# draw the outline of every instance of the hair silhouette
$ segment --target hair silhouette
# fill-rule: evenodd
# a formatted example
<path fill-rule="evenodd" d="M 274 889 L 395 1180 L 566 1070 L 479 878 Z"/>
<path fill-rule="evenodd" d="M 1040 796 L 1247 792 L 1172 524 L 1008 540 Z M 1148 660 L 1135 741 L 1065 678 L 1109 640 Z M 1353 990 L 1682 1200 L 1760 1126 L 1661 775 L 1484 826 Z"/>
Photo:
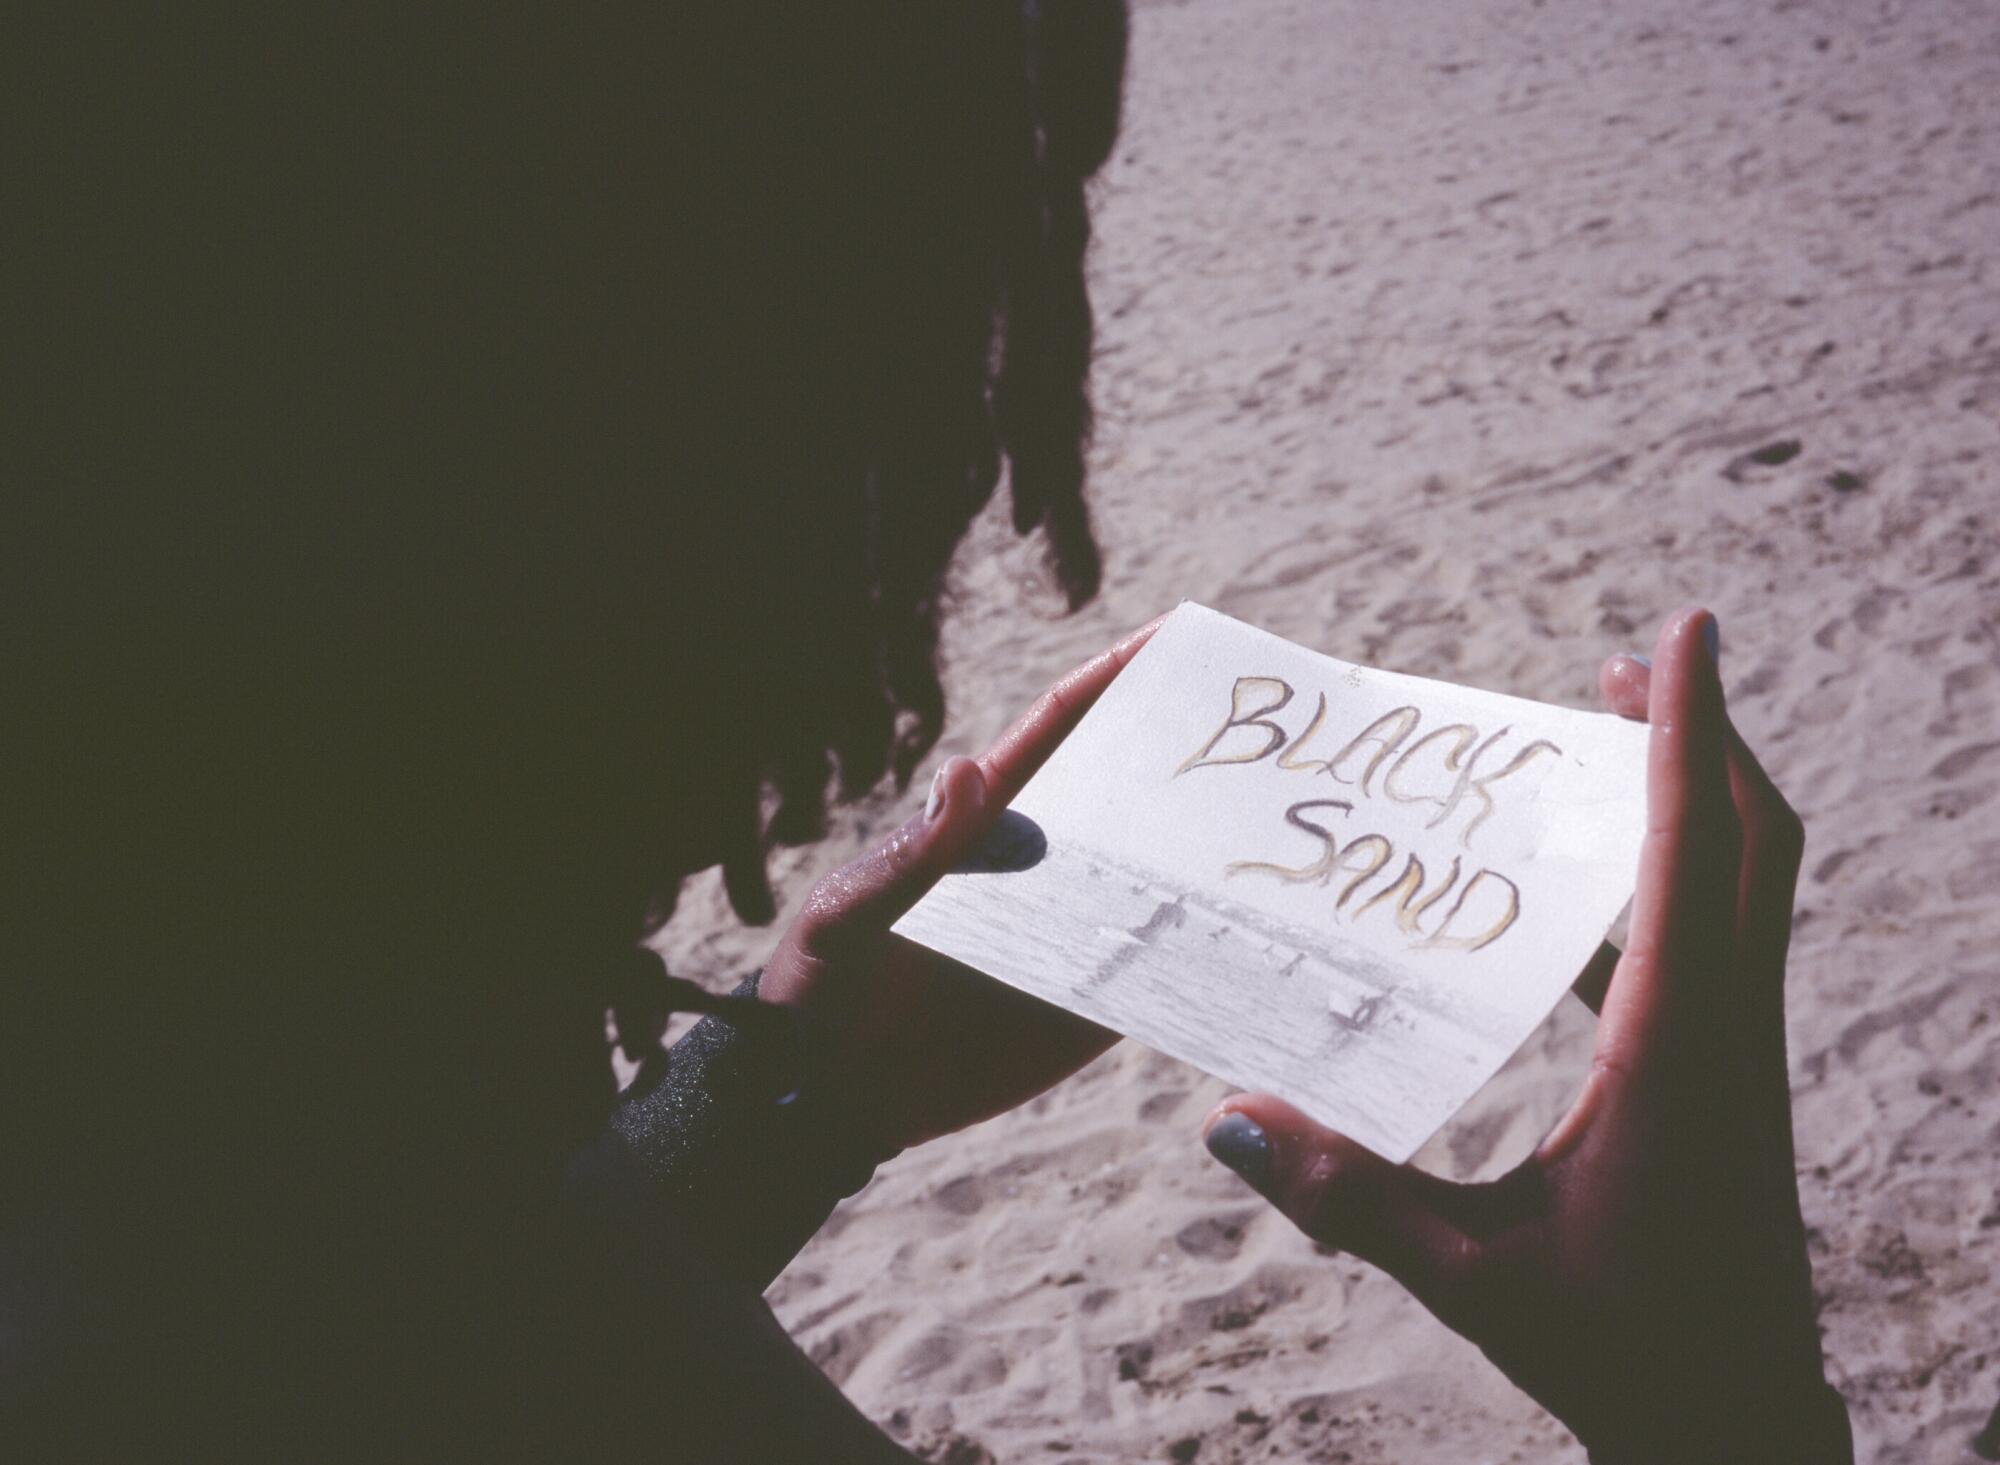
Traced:
<path fill-rule="evenodd" d="M 1045 533 L 1053 572 L 1072 609 L 1097 593 L 1101 567 L 1083 495 L 1092 325 L 1083 267 L 1089 232 L 1083 185 L 1106 159 L 1116 131 L 1127 23 L 1119 0 L 1065 4 L 890 5 L 856 48 L 852 6 L 804 21 L 818 36 L 793 39 L 802 64 L 736 135 L 740 152 L 704 192 L 703 221 L 728 221 L 684 242 L 695 263 L 680 276 L 703 296 L 692 358 L 712 365 L 671 492 L 687 501 L 734 499 L 744 510 L 732 532 L 761 548 L 764 610 L 706 625 L 727 665 L 756 671 L 671 801 L 673 827 L 717 842 L 667 857 L 665 877 L 720 861 L 736 912 L 753 923 L 771 916 L 762 847 L 818 837 L 829 783 L 853 797 L 891 773 L 901 785 L 938 737 L 946 712 L 936 661 L 947 568 L 962 536 L 1007 469 L 1016 531 Z M 760 815 L 767 788 L 778 797 L 768 826 Z M 716 601 L 741 595 L 742 586 L 714 586 Z M 717 111 L 744 117 L 740 96 Z"/>
<path fill-rule="evenodd" d="M 741 915 L 768 918 L 767 847 L 816 835 L 828 797 L 907 777 L 943 725 L 937 635 L 951 553 L 1006 471 L 1018 528 L 1046 535 L 1056 582 L 1079 605 L 1099 582 L 1083 489 L 1090 341 L 1083 186 L 1116 130 L 1126 17 L 1118 0 L 492 4 L 476 14 L 363 0 L 348 5 L 147 12 L 110 27 L 84 6 L 51 9 L 8 101 L 31 148 L 5 221 L 5 514 L 4 764 L 0 1106 L 0 1293 L 31 1303 L 0 1383 L 0 1441 L 46 1428 L 89 1455 L 152 1439 L 177 1452 L 232 1459 L 305 1434 L 319 1452 L 457 1459 L 505 1436 L 535 1234 L 573 1145 L 601 1124 L 610 1098 L 603 1028 L 649 899 L 718 862 Z"/>

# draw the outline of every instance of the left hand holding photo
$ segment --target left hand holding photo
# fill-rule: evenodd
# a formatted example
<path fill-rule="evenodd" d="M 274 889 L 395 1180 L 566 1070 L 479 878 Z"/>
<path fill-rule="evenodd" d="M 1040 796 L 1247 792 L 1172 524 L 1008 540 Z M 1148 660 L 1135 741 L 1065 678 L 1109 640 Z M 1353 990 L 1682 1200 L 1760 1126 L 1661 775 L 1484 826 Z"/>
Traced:
<path fill-rule="evenodd" d="M 937 769 L 925 807 L 873 849 L 817 882 L 766 965 L 759 991 L 762 1000 L 798 1008 L 815 1047 L 814 1066 L 843 1083 L 855 1121 L 868 1127 L 871 1146 L 885 1152 L 909 1147 L 1005 1112 L 1072 1074 L 1110 1047 L 1117 1035 L 893 934 L 892 924 L 979 843 L 1032 775 L 1071 731 L 1161 623 L 1155 619 L 1059 679 L 978 759 L 952 757 Z"/>

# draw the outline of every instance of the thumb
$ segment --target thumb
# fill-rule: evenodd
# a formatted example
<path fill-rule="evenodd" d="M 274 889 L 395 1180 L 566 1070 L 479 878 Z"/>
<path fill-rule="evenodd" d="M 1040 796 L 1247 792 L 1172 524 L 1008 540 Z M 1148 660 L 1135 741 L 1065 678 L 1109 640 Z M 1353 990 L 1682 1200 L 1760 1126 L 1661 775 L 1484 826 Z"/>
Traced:
<path fill-rule="evenodd" d="M 1313 1240 L 1345 1250 L 1387 1271 L 1434 1312 L 1447 1319 L 1479 1259 L 1479 1245 L 1447 1217 L 1453 1200 L 1465 1189 L 1406 1165 L 1393 1165 L 1352 1140 L 1319 1125 L 1293 1107 L 1267 1095 L 1238 1095 L 1224 1101 L 1204 1122 L 1204 1140 L 1212 1155 L 1251 1184 Z"/>

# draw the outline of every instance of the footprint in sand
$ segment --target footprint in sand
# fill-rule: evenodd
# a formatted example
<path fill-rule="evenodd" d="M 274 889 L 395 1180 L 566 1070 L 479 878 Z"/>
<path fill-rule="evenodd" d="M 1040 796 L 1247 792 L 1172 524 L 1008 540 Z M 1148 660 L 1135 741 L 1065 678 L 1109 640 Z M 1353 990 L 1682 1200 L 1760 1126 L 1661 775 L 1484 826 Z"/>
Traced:
<path fill-rule="evenodd" d="M 1802 441 L 1795 439 L 1785 439 L 1745 452 L 1732 459 L 1720 472 L 1723 477 L 1734 483 L 1743 483 L 1759 468 L 1779 467 L 1798 457 L 1803 449 Z"/>
<path fill-rule="evenodd" d="M 1962 746 L 1941 760 L 1931 770 L 1934 777 L 1947 780 L 1955 779 L 1971 771 L 2000 750 L 2000 740 Z"/>
<path fill-rule="evenodd" d="M 1175 1236 L 1176 1245 L 1186 1254 L 1207 1260 L 1226 1261 L 1233 1259 L 1242 1250 L 1248 1229 L 1260 1212 L 1253 1207 L 1198 1219 L 1182 1228 Z"/>
<path fill-rule="evenodd" d="M 954 1216 L 967 1217 L 977 1214 L 983 1207 L 986 1199 L 982 1176 L 975 1174 L 957 1178 L 938 1187 L 931 1198 L 936 1206 Z"/>

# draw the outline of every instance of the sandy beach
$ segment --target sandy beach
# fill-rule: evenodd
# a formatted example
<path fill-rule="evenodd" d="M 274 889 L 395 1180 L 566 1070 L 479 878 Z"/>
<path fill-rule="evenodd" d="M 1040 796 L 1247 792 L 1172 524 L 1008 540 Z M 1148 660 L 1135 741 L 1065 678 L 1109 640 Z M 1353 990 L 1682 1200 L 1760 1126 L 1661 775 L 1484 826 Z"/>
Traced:
<path fill-rule="evenodd" d="M 1690 601 L 1716 610 L 1734 715 L 1808 825 L 1788 993 L 1800 1175 L 1832 1377 L 1847 1396 L 1863 1460 L 1953 1462 L 2000 1397 L 2000 412 L 2000 16 L 1987 0 L 1701 0 L 1682 6 L 1279 0 L 1136 0 L 1123 138 L 1097 188 L 1092 270 L 1099 329 L 1092 501 L 1107 564 L 1103 596 L 1067 618 L 1039 558 L 990 513 L 963 547 L 946 641 L 950 726 L 910 792 L 840 809 L 826 843 L 773 856 L 785 904 L 909 812 L 942 757 L 977 751 L 1058 672 L 1186 597 L 1338 657 L 1574 706 L 1594 705 L 1596 667 Z M 1024 1109 L 895 1160 L 837 1214 L 772 1290 L 777 1314 L 858 1405 L 923 1458 L 980 1461 L 1581 1461 L 1569 1435 L 1382 1274 L 1309 1242 L 1202 1151 L 1196 1129 L 1221 1084 L 1130 1043 Z M 1452 1177 L 1496 1175 L 1526 1153 L 1567 1104 L 1588 1059 L 1592 1018 L 1572 998 L 1417 1161 Z M 691 883 L 661 943 L 674 972 L 726 987 L 776 938 L 734 923 L 713 873 Z"/>

